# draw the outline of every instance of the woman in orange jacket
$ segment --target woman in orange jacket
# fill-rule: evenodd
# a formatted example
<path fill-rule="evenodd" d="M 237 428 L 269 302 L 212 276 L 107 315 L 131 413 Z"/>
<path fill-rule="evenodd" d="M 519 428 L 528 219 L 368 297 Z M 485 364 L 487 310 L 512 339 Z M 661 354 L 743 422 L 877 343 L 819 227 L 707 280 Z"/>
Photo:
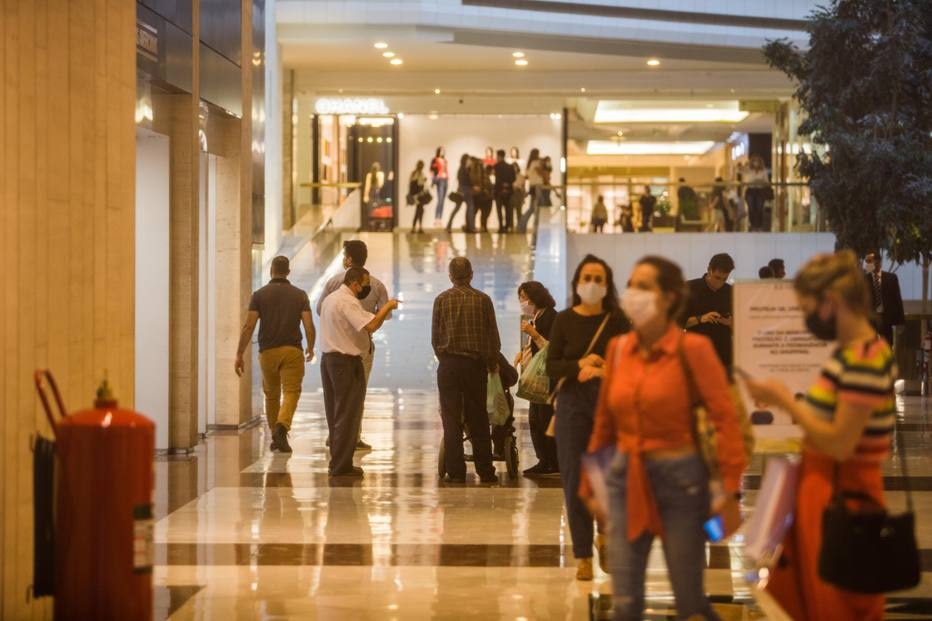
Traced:
<path fill-rule="evenodd" d="M 609 557 L 613 583 L 615 616 L 616 620 L 639 620 L 643 617 L 646 565 L 654 537 L 660 535 L 679 618 L 719 619 L 707 600 L 703 582 L 706 537 L 703 526 L 710 514 L 735 509 L 745 461 L 742 436 L 734 406 L 730 399 L 726 374 L 710 341 L 702 336 L 683 332 L 676 320 L 685 303 L 686 287 L 679 266 L 661 257 L 645 257 L 634 267 L 621 306 L 633 325 L 633 333 L 612 340 L 605 356 L 606 375 L 601 388 L 593 433 L 589 446 L 590 453 L 612 444 L 618 449 L 608 475 L 610 540 Z M 717 432 L 717 455 L 724 491 L 711 498 L 708 471 L 695 439 L 693 402 L 683 356 L 694 372 L 699 396 Z"/>

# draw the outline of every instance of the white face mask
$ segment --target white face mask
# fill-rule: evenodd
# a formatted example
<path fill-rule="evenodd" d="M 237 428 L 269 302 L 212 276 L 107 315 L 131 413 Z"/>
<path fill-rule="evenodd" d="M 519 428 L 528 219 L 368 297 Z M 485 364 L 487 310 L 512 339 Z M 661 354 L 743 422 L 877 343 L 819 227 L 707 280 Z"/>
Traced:
<path fill-rule="evenodd" d="M 586 282 L 577 285 L 576 293 L 579 295 L 583 304 L 590 305 L 594 305 L 600 303 L 605 297 L 607 293 L 607 287 L 603 285 L 593 282 Z"/>
<path fill-rule="evenodd" d="M 657 313 L 656 295 L 654 292 L 633 288 L 627 288 L 623 294 L 621 301 L 622 309 L 636 329 L 646 324 L 656 317 Z"/>
<path fill-rule="evenodd" d="M 526 316 L 531 317 L 535 315 L 536 311 L 533 305 L 529 301 L 525 301 L 520 303 L 522 315 Z"/>

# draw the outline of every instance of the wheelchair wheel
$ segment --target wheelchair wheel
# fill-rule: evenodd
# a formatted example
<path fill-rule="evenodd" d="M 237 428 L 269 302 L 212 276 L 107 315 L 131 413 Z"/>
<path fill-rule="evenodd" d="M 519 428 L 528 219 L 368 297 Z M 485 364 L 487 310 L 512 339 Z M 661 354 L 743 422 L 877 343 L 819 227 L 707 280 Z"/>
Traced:
<path fill-rule="evenodd" d="M 518 448 L 514 436 L 510 436 L 505 438 L 503 445 L 503 450 L 508 474 L 511 479 L 517 479 L 519 468 L 519 463 Z"/>
<path fill-rule="evenodd" d="M 445 447 L 443 442 L 441 441 L 438 458 L 438 472 L 439 478 L 443 479 L 446 475 L 445 464 Z"/>

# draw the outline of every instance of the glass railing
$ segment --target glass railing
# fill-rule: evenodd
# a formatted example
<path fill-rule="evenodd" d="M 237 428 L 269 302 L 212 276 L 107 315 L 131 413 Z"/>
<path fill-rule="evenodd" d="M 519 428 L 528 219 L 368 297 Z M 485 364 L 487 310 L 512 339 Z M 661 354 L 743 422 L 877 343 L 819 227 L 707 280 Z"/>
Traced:
<path fill-rule="evenodd" d="M 566 185 L 567 230 L 576 233 L 600 232 L 607 233 L 642 232 L 738 232 L 753 231 L 776 232 L 821 232 L 827 229 L 815 199 L 806 183 L 770 183 L 766 185 L 752 185 L 730 182 L 699 184 L 660 183 L 655 180 L 619 180 L 571 181 Z M 645 184 L 650 186 L 654 204 L 646 222 L 641 200 Z M 605 209 L 596 209 L 600 195 Z"/>

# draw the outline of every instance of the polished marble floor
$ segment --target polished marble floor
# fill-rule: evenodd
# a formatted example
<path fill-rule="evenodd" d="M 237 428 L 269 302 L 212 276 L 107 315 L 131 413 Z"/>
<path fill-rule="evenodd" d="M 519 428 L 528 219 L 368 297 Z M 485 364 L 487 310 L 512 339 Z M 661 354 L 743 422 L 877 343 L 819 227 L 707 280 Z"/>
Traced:
<path fill-rule="evenodd" d="M 441 433 L 434 379 L 435 365 L 429 343 L 431 299 L 447 285 L 445 267 L 450 258 L 463 254 L 473 259 L 477 285 L 493 297 L 507 357 L 518 348 L 516 285 L 534 269 L 524 237 L 368 234 L 369 267 L 405 304 L 376 340 L 377 354 L 362 433 L 374 450 L 356 454 L 366 473 L 362 480 L 328 480 L 322 395 L 319 389 L 319 366 L 310 366 L 292 433 L 293 456 L 270 454 L 268 433 L 260 424 L 246 430 L 211 433 L 191 456 L 161 459 L 156 463 L 156 619 L 587 619 L 604 605 L 611 583 L 600 571 L 592 583 L 576 583 L 558 478 L 510 480 L 500 463 L 498 484 L 480 484 L 472 474 L 465 485 L 445 485 L 435 477 Z M 932 465 L 932 403 L 911 397 L 903 402 L 903 437 L 909 453 L 910 480 L 916 490 L 919 541 L 927 567 L 932 568 L 932 517 Z M 710 545 L 705 582 L 723 619 L 761 619 L 744 580 L 738 547 Z M 890 600 L 889 619 L 932 618 L 932 578 L 926 573 L 921 587 Z M 671 595 L 661 555 L 655 549 L 648 576 L 651 619 L 671 619 Z M 294 260 L 293 282 L 312 291 L 332 259 L 309 245 Z M 523 467 L 534 462 L 526 424 L 526 407 L 516 412 Z M 888 498 L 894 507 L 903 503 L 903 477 L 893 464 L 887 471 Z M 761 466 L 756 462 L 747 476 L 747 509 L 753 507 Z"/>

